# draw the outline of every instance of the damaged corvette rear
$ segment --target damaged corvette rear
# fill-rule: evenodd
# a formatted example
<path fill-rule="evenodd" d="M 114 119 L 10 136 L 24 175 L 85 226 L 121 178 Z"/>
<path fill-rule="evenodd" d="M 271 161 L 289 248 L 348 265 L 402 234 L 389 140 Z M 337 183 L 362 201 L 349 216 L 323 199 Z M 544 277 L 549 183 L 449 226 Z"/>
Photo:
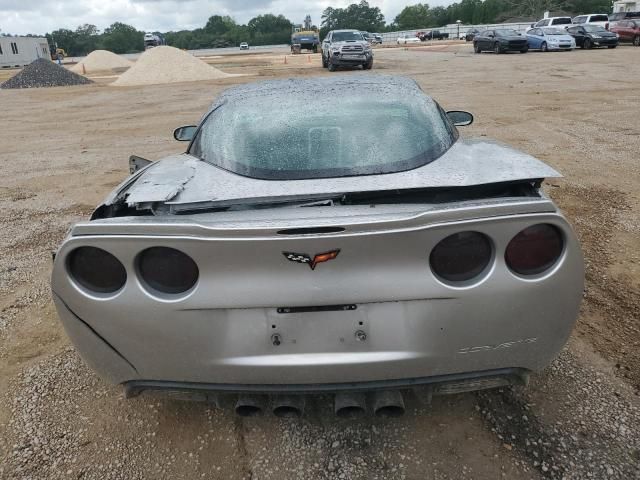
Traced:
<path fill-rule="evenodd" d="M 198 126 L 177 129 L 177 138 L 190 140 L 188 152 L 153 162 L 133 159 L 133 174 L 98 207 L 90 220 L 74 226 L 56 254 L 52 278 L 54 300 L 65 329 L 83 358 L 105 379 L 123 385 L 130 396 L 147 389 L 198 392 L 205 397 L 224 392 L 242 394 L 298 394 L 314 392 L 388 392 L 424 385 L 437 394 L 524 383 L 529 373 L 547 365 L 566 343 L 576 318 L 583 288 L 583 263 L 579 245 L 568 222 L 541 189 L 542 179 L 560 175 L 533 157 L 495 142 L 461 139 L 455 125 L 470 123 L 472 117 L 464 112 L 445 112 L 409 78 L 382 76 L 347 77 L 263 82 L 232 88 L 218 98 Z M 341 91 L 340 104 L 309 99 L 308 91 L 327 93 L 321 99 Z"/>

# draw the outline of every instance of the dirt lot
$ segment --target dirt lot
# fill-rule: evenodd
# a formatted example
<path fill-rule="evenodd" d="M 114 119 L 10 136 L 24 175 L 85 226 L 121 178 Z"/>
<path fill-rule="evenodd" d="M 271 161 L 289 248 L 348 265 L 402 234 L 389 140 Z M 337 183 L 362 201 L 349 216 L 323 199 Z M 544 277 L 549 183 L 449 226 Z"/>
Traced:
<path fill-rule="evenodd" d="M 587 268 L 587 286 L 580 318 L 568 347 L 548 369 L 534 376 L 528 388 L 434 398 L 430 406 L 410 398 L 408 414 L 400 419 L 335 420 L 328 398 L 316 397 L 305 419 L 243 418 L 207 405 L 150 397 L 125 400 L 119 388 L 102 383 L 79 359 L 58 323 L 48 289 L 51 254 L 71 224 L 83 218 L 127 173 L 127 157 L 133 153 L 153 159 L 182 149 L 170 136 L 174 126 L 196 122 L 214 97 L 228 85 L 262 78 L 329 74 L 319 66 L 319 56 L 272 56 L 213 57 L 207 61 L 230 72 L 249 75 L 215 82 L 124 88 L 108 87 L 113 78 L 101 78 L 95 86 L 0 92 L 0 237 L 3 248 L 0 258 L 0 478 L 134 479 L 138 478 L 209 479 L 437 479 L 640 478 L 640 138 L 638 82 L 640 71 L 640 48 L 626 47 L 610 50 L 475 56 L 469 47 L 440 46 L 435 48 L 385 49 L 378 52 L 374 72 L 411 75 L 446 108 L 471 110 L 477 121 L 462 134 L 497 138 L 544 160 L 566 176 L 545 186 L 573 223 L 582 242 Z"/>

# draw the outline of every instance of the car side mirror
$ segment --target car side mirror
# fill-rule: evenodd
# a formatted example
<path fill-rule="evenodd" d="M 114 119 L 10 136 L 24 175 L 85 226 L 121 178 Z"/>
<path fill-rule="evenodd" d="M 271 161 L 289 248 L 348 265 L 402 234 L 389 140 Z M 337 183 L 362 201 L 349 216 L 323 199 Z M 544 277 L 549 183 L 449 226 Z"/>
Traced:
<path fill-rule="evenodd" d="M 468 112 L 464 111 L 448 111 L 447 115 L 450 121 L 456 126 L 467 126 L 473 123 L 474 118 L 472 114 Z"/>
<path fill-rule="evenodd" d="M 194 125 L 185 126 L 179 127 L 175 129 L 173 134 L 175 140 L 180 141 L 191 141 L 193 138 L 198 127 Z"/>

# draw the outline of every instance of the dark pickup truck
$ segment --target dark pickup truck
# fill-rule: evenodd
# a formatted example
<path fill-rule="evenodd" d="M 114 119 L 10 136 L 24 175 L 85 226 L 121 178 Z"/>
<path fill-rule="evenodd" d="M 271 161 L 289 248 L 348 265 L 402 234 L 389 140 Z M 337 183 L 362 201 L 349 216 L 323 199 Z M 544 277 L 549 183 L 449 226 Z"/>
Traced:
<path fill-rule="evenodd" d="M 432 40 L 437 39 L 437 40 L 448 39 L 449 37 L 449 33 L 440 32 L 439 30 L 433 30 L 431 31 L 423 32 L 419 32 L 416 36 L 422 41 Z"/>

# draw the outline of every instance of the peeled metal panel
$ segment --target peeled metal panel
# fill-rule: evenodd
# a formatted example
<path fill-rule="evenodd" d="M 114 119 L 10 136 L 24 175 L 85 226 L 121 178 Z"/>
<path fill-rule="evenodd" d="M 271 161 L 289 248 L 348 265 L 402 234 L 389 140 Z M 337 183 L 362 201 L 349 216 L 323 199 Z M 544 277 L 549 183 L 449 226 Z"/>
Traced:
<path fill-rule="evenodd" d="M 499 143 L 481 140 L 459 140 L 440 158 L 422 167 L 403 172 L 379 175 L 298 180 L 265 180 L 251 178 L 232 173 L 185 154 L 168 157 L 157 162 L 153 167 L 142 173 L 137 181 L 128 190 L 127 204 L 161 201 L 175 204 L 244 200 L 311 195 L 333 195 L 342 193 L 400 189 L 448 187 L 461 187 L 522 180 L 557 177 L 561 176 L 557 171 L 531 156 Z"/>
<path fill-rule="evenodd" d="M 197 160 L 190 158 L 186 158 L 180 162 L 168 162 L 167 164 L 159 165 L 160 168 L 149 168 L 132 186 L 127 192 L 126 202 L 131 206 L 138 203 L 149 202 L 163 202 L 172 199 L 182 191 L 187 183 L 192 179 L 196 171 L 195 165 Z"/>

